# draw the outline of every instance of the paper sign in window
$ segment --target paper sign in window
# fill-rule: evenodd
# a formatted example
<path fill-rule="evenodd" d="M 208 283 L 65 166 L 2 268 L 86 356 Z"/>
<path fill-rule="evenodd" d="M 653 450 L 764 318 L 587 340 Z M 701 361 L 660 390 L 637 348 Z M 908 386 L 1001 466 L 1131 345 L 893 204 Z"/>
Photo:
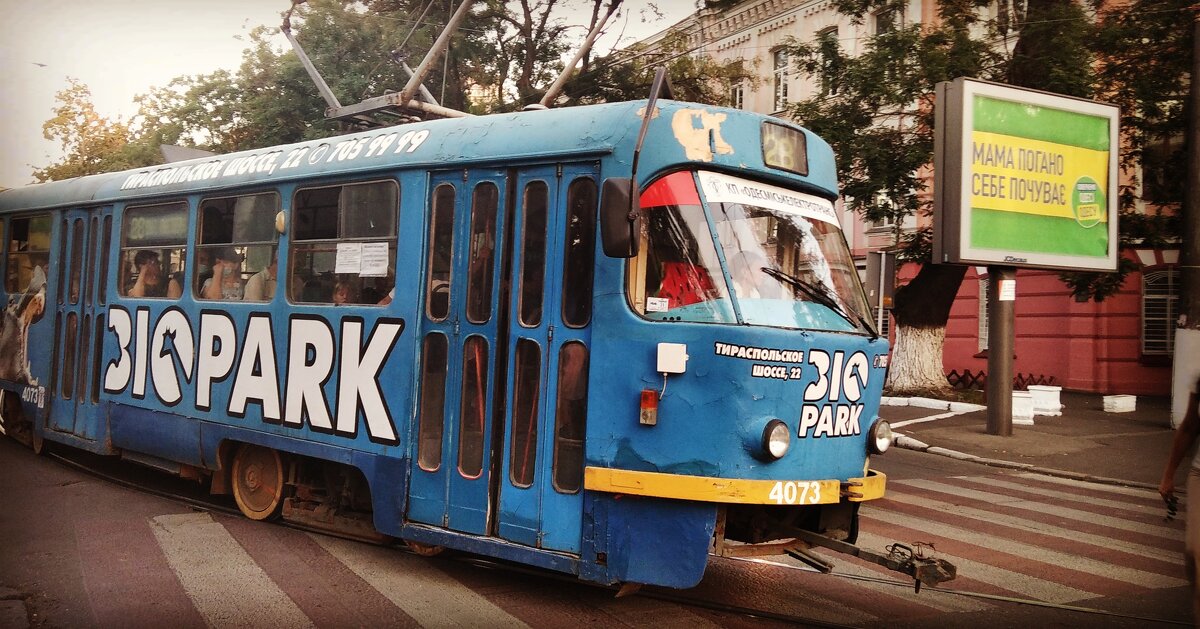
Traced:
<path fill-rule="evenodd" d="M 342 274 L 359 274 L 362 267 L 362 243 L 338 243 L 337 250 L 335 268 L 335 273 Z"/>
<path fill-rule="evenodd" d="M 361 243 L 361 268 L 360 275 L 364 277 L 383 277 L 388 274 L 389 260 L 389 244 L 385 242 Z"/>

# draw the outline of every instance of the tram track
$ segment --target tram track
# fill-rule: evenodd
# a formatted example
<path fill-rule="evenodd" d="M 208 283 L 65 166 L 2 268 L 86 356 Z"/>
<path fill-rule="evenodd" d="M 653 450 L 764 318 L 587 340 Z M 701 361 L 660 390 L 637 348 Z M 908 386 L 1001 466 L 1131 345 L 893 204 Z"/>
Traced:
<path fill-rule="evenodd" d="M 84 457 L 73 458 L 62 453 L 47 451 L 47 455 L 60 464 L 112 484 L 157 497 L 201 511 L 218 513 L 235 517 L 244 517 L 237 507 L 220 501 L 185 495 L 181 492 L 148 486 L 103 470 L 84 461 Z M 834 623 L 821 619 L 688 596 L 685 591 L 675 591 L 646 586 L 637 591 L 636 595 L 710 611 L 816 627 L 845 628 L 857 625 Z M 939 593 L 1008 605 L 1026 606 L 1073 613 L 1092 618 L 1108 618 L 1178 626 L 1191 626 L 1186 622 L 1115 612 L 1089 607 L 1048 602 L 1029 598 L 1013 597 L 925 585 L 922 591 Z M 479 567 L 598 588 L 616 592 L 620 587 L 586 583 L 576 578 L 556 572 L 481 556 L 456 553 L 442 558 Z M 827 575 L 811 568 L 762 559 L 742 558 L 726 558 L 732 562 L 746 563 L 819 577 L 823 576 L 906 589 L 912 589 L 912 582 L 879 577 L 834 572 Z M 390 548 L 416 555 L 428 556 L 409 548 L 401 539 L 383 542 L 375 538 L 339 532 L 282 519 L 271 523 L 303 532 Z M 105 461 L 107 465 L 128 465 L 125 461 Z"/>

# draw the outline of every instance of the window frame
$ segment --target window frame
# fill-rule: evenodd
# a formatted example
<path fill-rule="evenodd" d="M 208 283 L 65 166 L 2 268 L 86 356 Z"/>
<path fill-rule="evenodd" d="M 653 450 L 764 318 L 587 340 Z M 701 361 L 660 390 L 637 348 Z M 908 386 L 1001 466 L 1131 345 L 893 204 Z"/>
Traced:
<path fill-rule="evenodd" d="M 1143 269 L 1140 290 L 1139 352 L 1144 357 L 1154 359 L 1173 356 L 1174 352 L 1176 320 L 1179 308 L 1179 289 L 1180 275 L 1178 266 L 1171 265 Z M 1154 348 L 1148 349 L 1147 326 L 1151 321 L 1164 325 L 1165 339 L 1148 339 L 1162 345 L 1161 349 Z M 1152 318 L 1148 316 L 1149 297 L 1162 302 L 1164 316 Z M 1151 295 L 1147 289 L 1152 285 L 1161 284 L 1165 284 L 1163 292 Z"/>
<path fill-rule="evenodd" d="M 53 215 L 48 212 L 38 212 L 13 216 L 3 223 L 4 235 L 6 239 L 5 274 L 5 291 L 10 295 L 24 292 L 28 289 L 29 283 L 32 279 L 32 265 L 30 265 L 30 276 L 22 287 L 19 276 L 13 276 L 14 271 L 19 265 L 13 261 L 19 256 L 27 260 L 36 255 L 41 255 L 45 257 L 45 267 L 44 272 L 48 285 L 50 270 L 55 221 Z M 32 227 L 33 220 L 40 217 L 44 218 L 46 222 L 46 248 L 33 249 L 30 237 L 30 228 L 26 227 L 26 247 L 24 251 L 14 251 L 12 246 L 14 230 L 13 223 L 22 220 L 29 220 Z"/>
<path fill-rule="evenodd" d="M 366 243 L 389 242 L 389 270 L 384 276 L 354 276 L 360 279 L 382 277 L 391 280 L 389 292 L 393 296 L 396 286 L 396 267 L 399 248 L 403 187 L 396 178 L 378 178 L 333 181 L 298 187 L 292 193 L 289 214 L 289 222 L 287 267 L 282 275 L 286 278 L 286 299 L 289 304 L 312 306 L 336 306 L 331 295 L 328 301 L 303 299 L 304 290 L 299 288 L 302 280 L 296 274 L 296 265 L 300 258 L 299 253 L 304 250 L 323 251 L 319 247 L 332 245 L 336 265 L 336 251 L 338 243 Z M 344 216 L 347 208 L 343 207 L 343 196 L 342 189 L 353 186 L 364 186 L 374 184 L 389 184 L 394 192 L 393 227 L 385 236 L 365 237 L 343 237 L 345 225 Z M 338 189 L 336 235 L 332 238 L 297 238 L 293 224 L 299 218 L 301 205 L 300 198 L 303 193 L 332 188 Z M 367 306 L 374 307 L 385 307 L 389 301 L 384 293 L 382 301 L 354 302 L 345 305 L 357 307 Z M 329 270 L 334 279 L 339 274 Z"/>
<path fill-rule="evenodd" d="M 772 111 L 776 113 L 781 112 L 786 108 L 789 102 L 789 90 L 791 58 L 786 49 L 781 47 L 771 51 L 773 67 L 772 72 Z"/>
<path fill-rule="evenodd" d="M 223 300 L 204 297 L 202 290 L 198 260 L 202 251 L 215 251 L 228 246 L 243 256 L 239 272 L 243 289 L 250 278 L 270 265 L 270 257 L 264 266 L 254 269 L 246 267 L 250 257 L 251 249 L 269 248 L 271 257 L 278 256 L 279 240 L 280 233 L 275 227 L 276 218 L 282 210 L 282 195 L 276 188 L 203 197 L 197 202 L 194 252 L 195 260 L 193 272 L 185 275 L 195 300 L 211 302 Z M 236 227 L 230 227 L 228 242 L 211 242 L 206 240 L 206 210 L 210 203 L 232 200 L 234 204 L 234 214 L 230 215 L 236 226 L 236 200 L 258 196 L 274 196 L 274 202 L 270 219 L 272 239 L 268 241 L 260 240 L 237 240 Z M 254 303 L 269 303 L 273 298 L 268 300 L 250 300 Z M 277 280 L 276 291 L 279 284 Z"/>
<path fill-rule="evenodd" d="M 169 199 L 150 203 L 125 206 L 121 212 L 118 264 L 119 268 L 117 292 L 119 296 L 129 299 L 159 299 L 178 301 L 182 295 L 175 297 L 167 297 L 171 277 L 170 260 L 162 260 L 163 252 L 171 251 L 171 255 L 178 255 L 180 268 L 177 272 L 187 277 L 186 260 L 190 243 L 189 226 L 192 207 L 187 199 Z M 159 210 L 174 206 L 182 206 L 184 222 L 180 242 L 167 242 L 151 245 L 129 245 L 129 234 L 131 217 L 147 211 Z M 125 282 L 126 274 L 131 272 L 127 267 L 133 260 L 128 253 L 142 250 L 156 252 L 163 268 L 164 296 L 129 296 L 130 286 Z"/>

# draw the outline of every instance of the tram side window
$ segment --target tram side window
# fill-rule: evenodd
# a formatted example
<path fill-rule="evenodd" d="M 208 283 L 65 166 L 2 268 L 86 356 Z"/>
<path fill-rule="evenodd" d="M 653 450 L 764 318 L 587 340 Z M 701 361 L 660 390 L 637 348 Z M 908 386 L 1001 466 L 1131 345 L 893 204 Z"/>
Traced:
<path fill-rule="evenodd" d="M 584 327 L 590 321 L 592 302 L 593 268 L 597 194 L 595 181 L 587 178 L 580 178 L 571 183 L 568 192 L 568 213 L 566 220 L 563 283 L 562 317 L 565 324 L 571 327 Z"/>
<path fill-rule="evenodd" d="M 588 349 L 580 342 L 570 342 L 562 346 L 559 355 L 558 385 L 555 418 L 555 427 L 553 461 L 553 485 L 559 492 L 572 493 L 579 491 L 582 481 L 588 374 Z"/>
<path fill-rule="evenodd" d="M 10 295 L 28 292 L 34 294 L 45 288 L 49 267 L 51 233 L 53 222 L 49 214 L 11 219 L 10 225 L 9 246 L 7 262 L 6 289 Z"/>
<path fill-rule="evenodd" d="M 519 299 L 519 309 L 520 323 L 526 327 L 534 327 L 541 324 L 545 267 L 545 254 L 548 202 L 548 188 L 544 181 L 534 181 L 526 186 L 522 214 L 521 268 Z"/>
<path fill-rule="evenodd" d="M 467 318 L 471 323 L 485 323 L 492 317 L 493 277 L 495 262 L 496 238 L 499 191 L 495 184 L 490 182 L 483 182 L 475 187 L 472 202 L 469 261 L 468 265 Z"/>
<path fill-rule="evenodd" d="M 184 271 L 187 237 L 188 207 L 185 201 L 127 208 L 124 214 L 122 226 L 120 293 L 129 297 L 178 298 L 182 293 L 182 279 Z"/>
<path fill-rule="evenodd" d="M 448 316 L 449 306 L 454 226 L 455 189 L 452 185 L 444 184 L 438 186 L 433 193 L 432 206 L 430 222 L 429 249 L 427 264 L 426 307 L 428 317 L 435 321 L 443 320 Z"/>
<path fill-rule="evenodd" d="M 194 293 L 200 299 L 224 300 L 271 301 L 276 284 L 277 232 L 275 228 L 275 218 L 280 206 L 279 194 L 272 192 L 240 196 L 205 199 L 201 201 L 196 256 L 197 272 L 192 285 Z"/>
<path fill-rule="evenodd" d="M 510 462 L 510 480 L 513 485 L 524 488 L 531 486 L 534 481 L 537 456 L 538 428 L 538 402 L 540 394 L 541 370 L 541 350 L 537 343 L 529 339 L 518 339 L 516 348 L 512 432 L 509 456 Z"/>
<path fill-rule="evenodd" d="M 292 301 L 307 303 L 376 305 L 391 296 L 395 281 L 395 271 L 399 190 L 394 181 L 373 182 L 300 189 L 295 196 L 292 225 L 293 243 L 290 254 L 289 290 Z"/>

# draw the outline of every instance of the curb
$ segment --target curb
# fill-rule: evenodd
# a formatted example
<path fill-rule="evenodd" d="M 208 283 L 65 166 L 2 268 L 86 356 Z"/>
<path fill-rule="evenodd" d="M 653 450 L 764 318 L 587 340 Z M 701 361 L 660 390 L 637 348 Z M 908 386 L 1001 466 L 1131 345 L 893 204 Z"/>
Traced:
<path fill-rule="evenodd" d="M 913 438 L 897 434 L 895 445 L 901 448 L 943 456 L 962 461 L 1009 469 L 1013 469 L 1081 481 L 1157 491 L 1158 486 L 1153 484 L 1081 473 L 1038 466 L 1031 464 L 988 458 L 939 447 L 931 446 Z"/>

